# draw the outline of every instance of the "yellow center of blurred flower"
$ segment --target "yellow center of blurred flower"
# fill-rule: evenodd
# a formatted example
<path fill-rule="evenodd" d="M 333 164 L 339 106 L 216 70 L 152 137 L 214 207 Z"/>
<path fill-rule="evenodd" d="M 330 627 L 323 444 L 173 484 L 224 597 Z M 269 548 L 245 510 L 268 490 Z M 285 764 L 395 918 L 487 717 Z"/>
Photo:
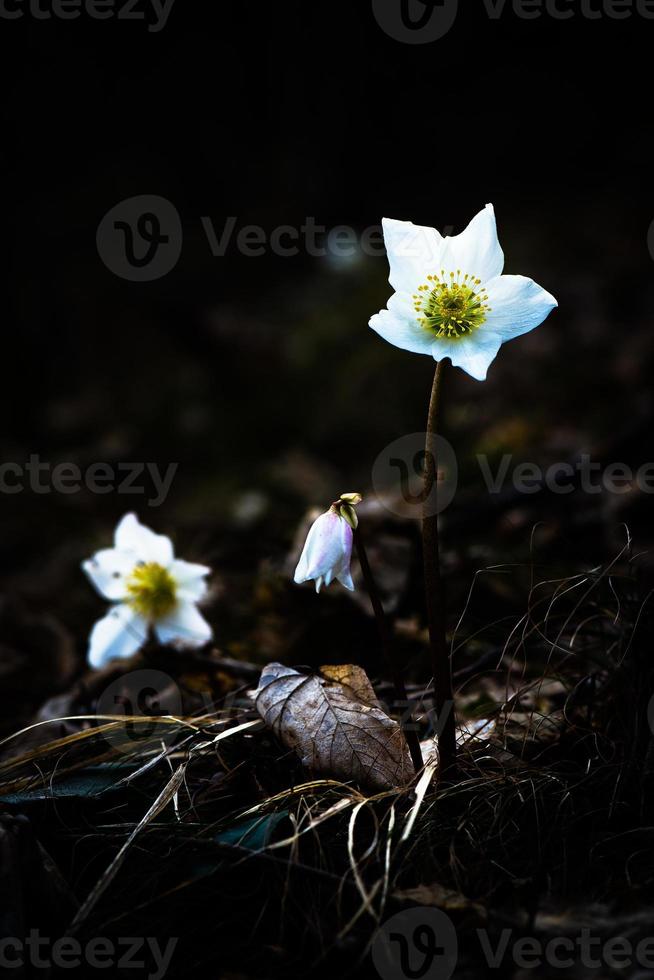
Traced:
<path fill-rule="evenodd" d="M 443 269 L 439 275 L 428 275 L 426 283 L 419 286 L 417 293 L 413 294 L 414 307 L 420 324 L 438 337 L 452 340 L 461 339 L 471 334 L 484 323 L 491 309 L 487 304 L 489 298 L 481 286 L 481 280 L 467 274 L 462 277 L 461 271 L 451 272 L 448 277 Z"/>
<path fill-rule="evenodd" d="M 176 602 L 176 583 L 167 569 L 157 563 L 150 562 L 137 565 L 128 579 L 126 584 L 129 603 L 136 612 L 148 619 L 156 620 L 164 616 L 171 611 Z"/>

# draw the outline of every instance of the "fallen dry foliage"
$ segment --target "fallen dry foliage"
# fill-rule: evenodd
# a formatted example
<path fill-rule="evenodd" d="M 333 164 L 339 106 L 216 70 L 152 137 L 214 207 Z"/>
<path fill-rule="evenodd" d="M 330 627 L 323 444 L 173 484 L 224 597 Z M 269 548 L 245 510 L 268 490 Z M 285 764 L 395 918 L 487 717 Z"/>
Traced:
<path fill-rule="evenodd" d="M 354 666 L 322 667 L 319 675 L 307 676 L 277 662 L 264 668 L 256 695 L 256 706 L 260 715 L 284 745 L 296 752 L 305 767 L 314 772 L 356 782 L 377 790 L 388 790 L 406 785 L 414 774 L 408 748 L 400 726 L 381 709 L 367 675 L 361 668 Z"/>

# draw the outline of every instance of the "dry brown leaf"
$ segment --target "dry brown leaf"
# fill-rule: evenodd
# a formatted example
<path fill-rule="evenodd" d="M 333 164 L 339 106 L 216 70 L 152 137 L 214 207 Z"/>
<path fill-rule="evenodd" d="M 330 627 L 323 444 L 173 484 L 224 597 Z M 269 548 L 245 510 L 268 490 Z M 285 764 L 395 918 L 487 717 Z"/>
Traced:
<path fill-rule="evenodd" d="M 322 668 L 322 676 L 306 676 L 277 662 L 264 668 L 256 695 L 256 705 L 258 712 L 284 745 L 294 750 L 308 769 L 380 790 L 385 790 L 406 785 L 412 777 L 413 769 L 407 745 L 400 727 L 378 707 L 372 686 L 362 669 L 351 666 Z"/>
<path fill-rule="evenodd" d="M 354 665 L 325 665 L 320 667 L 320 674 L 329 681 L 350 689 L 355 700 L 371 707 L 379 708 L 380 704 L 368 676 L 362 668 Z"/>

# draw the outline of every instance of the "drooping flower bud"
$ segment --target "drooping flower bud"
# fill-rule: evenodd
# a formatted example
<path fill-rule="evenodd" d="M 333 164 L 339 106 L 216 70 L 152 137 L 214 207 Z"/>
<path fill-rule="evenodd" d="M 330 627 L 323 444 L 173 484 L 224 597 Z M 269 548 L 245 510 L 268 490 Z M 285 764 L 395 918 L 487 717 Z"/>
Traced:
<path fill-rule="evenodd" d="M 350 569 L 354 530 L 358 524 L 354 508 L 361 500 L 360 494 L 344 494 L 327 512 L 318 517 L 310 529 L 293 580 L 298 584 L 311 580 L 315 581 L 316 592 L 320 592 L 323 585 L 327 586 L 335 579 L 351 591 L 355 590 Z"/>

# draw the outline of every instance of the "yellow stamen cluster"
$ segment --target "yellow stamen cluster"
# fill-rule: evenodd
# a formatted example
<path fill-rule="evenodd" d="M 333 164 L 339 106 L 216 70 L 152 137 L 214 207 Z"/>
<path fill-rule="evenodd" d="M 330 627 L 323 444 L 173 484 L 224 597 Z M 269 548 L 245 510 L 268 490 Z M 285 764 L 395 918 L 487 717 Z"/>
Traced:
<path fill-rule="evenodd" d="M 447 274 L 442 269 L 439 275 L 428 275 L 426 283 L 419 286 L 417 293 L 413 294 L 414 307 L 420 324 L 438 337 L 453 340 L 468 336 L 484 323 L 491 309 L 488 305 L 488 297 L 484 290 L 480 288 L 481 280 L 467 274 L 462 278 L 461 270 Z"/>
<path fill-rule="evenodd" d="M 126 584 L 129 603 L 134 610 L 149 620 L 156 620 L 166 615 L 176 604 L 176 583 L 167 569 L 157 563 L 139 563 L 134 569 Z"/>

